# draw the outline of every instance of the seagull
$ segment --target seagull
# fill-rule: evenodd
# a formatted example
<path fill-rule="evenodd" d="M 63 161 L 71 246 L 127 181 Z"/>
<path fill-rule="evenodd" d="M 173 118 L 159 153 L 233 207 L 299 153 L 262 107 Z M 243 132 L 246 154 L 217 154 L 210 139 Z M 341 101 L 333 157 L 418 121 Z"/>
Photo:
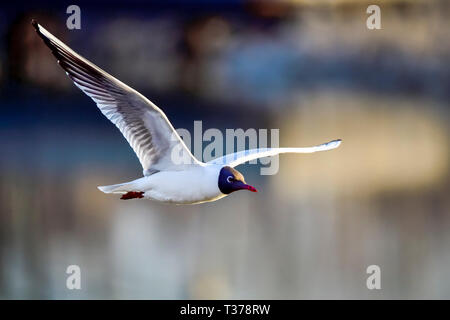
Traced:
<path fill-rule="evenodd" d="M 205 163 L 195 158 L 180 137 L 162 110 L 141 94 L 112 76 L 74 51 L 39 24 L 33 18 L 32 25 L 56 58 L 58 63 L 77 87 L 92 99 L 100 110 L 122 133 L 136 154 L 143 168 L 143 177 L 132 181 L 118 184 L 98 187 L 103 193 L 121 194 L 123 200 L 144 198 L 162 202 L 177 204 L 195 204 L 215 201 L 239 190 L 257 191 L 254 187 L 246 183 L 244 176 L 234 168 L 248 161 L 285 153 L 313 153 L 337 148 L 342 141 L 338 139 L 312 147 L 290 148 L 259 148 L 232 153 Z M 183 154 L 189 161 L 179 162 L 173 154 Z"/>

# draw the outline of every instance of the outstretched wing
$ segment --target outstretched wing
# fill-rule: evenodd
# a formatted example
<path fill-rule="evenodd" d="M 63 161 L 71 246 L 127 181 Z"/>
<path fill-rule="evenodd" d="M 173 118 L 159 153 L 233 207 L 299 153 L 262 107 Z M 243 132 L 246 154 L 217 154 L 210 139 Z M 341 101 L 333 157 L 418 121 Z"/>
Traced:
<path fill-rule="evenodd" d="M 36 30 L 37 34 L 41 37 L 57 59 L 59 64 L 77 87 L 94 100 L 101 112 L 113 123 L 117 126 L 135 152 L 144 170 L 144 176 L 159 170 L 179 170 L 180 166 L 173 162 L 171 158 L 172 149 L 177 148 L 177 152 L 185 152 L 191 159 L 193 163 L 199 163 L 191 153 L 177 133 L 162 110 L 138 92 L 118 80 L 75 52 L 40 25 L 33 19 L 32 24 Z"/>
<path fill-rule="evenodd" d="M 295 148 L 266 148 L 246 150 L 227 155 L 210 161 L 207 163 L 211 164 L 228 165 L 226 166 L 234 167 L 249 161 L 265 157 L 274 156 L 283 153 L 312 153 L 320 151 L 324 151 L 334 149 L 340 145 L 342 140 L 338 139 L 319 145 L 311 147 Z"/>

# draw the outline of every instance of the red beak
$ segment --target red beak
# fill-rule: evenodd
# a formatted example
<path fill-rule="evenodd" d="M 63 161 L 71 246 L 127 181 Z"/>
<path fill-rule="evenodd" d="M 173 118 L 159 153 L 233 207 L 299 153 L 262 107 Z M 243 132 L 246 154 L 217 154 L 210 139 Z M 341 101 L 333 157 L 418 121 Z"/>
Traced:
<path fill-rule="evenodd" d="M 252 192 L 258 192 L 257 189 L 250 185 L 244 184 L 243 188 L 248 190 Z"/>
<path fill-rule="evenodd" d="M 243 183 L 245 182 L 240 181 L 236 181 L 234 184 L 235 190 L 240 190 L 244 189 L 248 190 L 252 192 L 257 192 L 256 188 L 253 187 L 253 186 Z"/>

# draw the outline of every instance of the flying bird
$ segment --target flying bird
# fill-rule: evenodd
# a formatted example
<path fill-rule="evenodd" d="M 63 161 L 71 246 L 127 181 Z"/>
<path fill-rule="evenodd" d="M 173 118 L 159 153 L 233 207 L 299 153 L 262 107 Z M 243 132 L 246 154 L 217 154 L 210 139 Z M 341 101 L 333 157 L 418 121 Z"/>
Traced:
<path fill-rule="evenodd" d="M 141 94 L 112 76 L 74 51 L 50 33 L 33 19 L 32 25 L 56 58 L 58 63 L 77 87 L 90 97 L 105 116 L 118 127 L 136 154 L 143 168 L 143 177 L 129 182 L 106 186 L 99 186 L 98 189 L 105 193 L 122 194 L 121 200 L 145 198 L 163 202 L 179 204 L 194 204 L 218 200 L 238 190 L 258 191 L 246 182 L 243 176 L 235 167 L 251 160 L 286 153 L 312 153 L 336 148 L 342 143 L 340 139 L 312 147 L 294 148 L 264 148 L 247 150 L 227 155 L 205 163 L 195 158 L 177 133 L 163 111 Z M 172 154 L 185 154 L 190 161 L 176 162 Z"/>

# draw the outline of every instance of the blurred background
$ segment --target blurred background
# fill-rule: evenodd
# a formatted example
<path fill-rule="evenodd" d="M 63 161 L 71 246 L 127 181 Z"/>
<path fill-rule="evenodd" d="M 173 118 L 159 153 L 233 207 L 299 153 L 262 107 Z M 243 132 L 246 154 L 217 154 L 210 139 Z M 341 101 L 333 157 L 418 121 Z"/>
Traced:
<path fill-rule="evenodd" d="M 67 30 L 67 3 L 9 1 L 0 4 L 0 299 L 218 299 L 311 299 L 450 298 L 450 192 L 449 173 L 450 55 L 450 1 L 418 1 L 294 0 L 278 1 L 218 0 L 129 1 L 76 1 L 81 10 L 81 30 Z M 340 137 L 344 142 L 336 151 L 306 155 L 282 155 L 277 176 L 260 176 L 258 165 L 239 166 L 247 181 L 258 188 L 259 194 L 240 192 L 216 202 L 192 206 L 177 206 L 145 201 L 127 201 L 99 192 L 96 187 L 139 178 L 142 170 L 134 153 L 114 125 L 101 115 L 94 103 L 71 83 L 30 25 L 32 17 L 71 47 L 153 101 L 163 109 L 175 127 L 193 131 L 193 120 L 203 120 L 203 128 L 280 128 L 280 146 L 309 146 Z M 81 266 L 81 290 L 66 289 L 66 266 L 74 264 Z M 367 8 L 371 3 L 380 5 L 382 30 L 366 29 Z M 373 264 L 381 267 L 381 290 L 366 289 L 366 268 Z"/>

